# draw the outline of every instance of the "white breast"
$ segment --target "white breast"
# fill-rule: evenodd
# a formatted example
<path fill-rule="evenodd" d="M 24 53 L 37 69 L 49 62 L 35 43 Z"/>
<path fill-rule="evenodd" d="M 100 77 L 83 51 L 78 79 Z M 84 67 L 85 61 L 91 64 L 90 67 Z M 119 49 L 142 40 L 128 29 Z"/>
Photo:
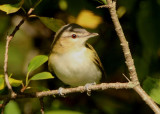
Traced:
<path fill-rule="evenodd" d="M 62 55 L 57 56 L 51 55 L 52 57 L 50 58 L 52 58 L 50 62 L 52 65 L 54 71 L 58 78 L 65 83 L 70 85 L 73 86 L 85 85 L 87 83 L 91 83 L 95 82 L 98 83 L 100 79 L 102 74 L 100 70 L 90 59 L 91 58 L 87 58 L 84 53 L 85 53 L 86 49 L 87 48 L 83 48 L 79 50 L 79 51 L 67 53 Z"/>

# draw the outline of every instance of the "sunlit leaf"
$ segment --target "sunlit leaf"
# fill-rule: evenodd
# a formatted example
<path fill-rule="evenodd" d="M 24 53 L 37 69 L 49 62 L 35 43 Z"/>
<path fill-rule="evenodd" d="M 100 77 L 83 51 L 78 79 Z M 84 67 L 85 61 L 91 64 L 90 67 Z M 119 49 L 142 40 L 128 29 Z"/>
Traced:
<path fill-rule="evenodd" d="M 18 104 L 14 101 L 10 101 L 6 106 L 4 112 L 4 114 L 14 114 L 12 113 L 17 114 L 21 114 L 20 108 L 19 108 Z"/>
<path fill-rule="evenodd" d="M 99 24 L 102 23 L 102 18 L 99 16 L 95 14 L 93 14 L 95 13 L 89 10 L 82 10 L 79 14 L 77 18 L 76 23 L 84 27 L 94 29 L 97 27 L 98 27 Z"/>
<path fill-rule="evenodd" d="M 28 72 L 30 72 L 36 69 L 43 64 L 48 60 L 48 56 L 44 55 L 39 55 L 35 57 L 30 61 L 30 62 L 28 66 Z"/>
<path fill-rule="evenodd" d="M 24 2 L 24 0 L 21 0 L 19 3 L 15 4 L 6 4 L 0 5 L 0 10 L 1 10 L 7 13 L 8 14 L 16 12 L 21 8 Z"/>
<path fill-rule="evenodd" d="M 65 110 L 55 110 L 53 111 L 49 111 L 44 114 L 84 114 L 82 113 L 77 111 Z"/>
<path fill-rule="evenodd" d="M 10 82 L 11 86 L 16 87 L 20 86 L 22 84 L 22 80 L 20 80 L 14 79 L 9 77 L 9 84 Z M 5 87 L 4 75 L 0 75 L 0 90 L 4 89 Z"/>
<path fill-rule="evenodd" d="M 22 80 L 18 80 L 11 78 L 9 78 L 9 84 L 10 82 L 11 86 L 16 87 L 20 86 L 22 84 Z"/>
<path fill-rule="evenodd" d="M 45 17 L 38 17 L 48 28 L 55 32 L 56 32 L 64 25 L 66 24 L 61 20 L 53 18 Z"/>
<path fill-rule="evenodd" d="M 143 86 L 144 90 L 148 93 L 151 98 L 157 103 L 160 104 L 160 79 L 158 79 L 149 77 L 144 81 Z"/>
<path fill-rule="evenodd" d="M 4 89 L 5 85 L 4 80 L 4 75 L 0 75 L 0 90 Z"/>
<path fill-rule="evenodd" d="M 32 80 L 40 80 L 49 79 L 53 79 L 54 78 L 50 72 L 42 72 L 40 73 L 39 73 L 35 75 L 31 78 L 29 79 Z"/>

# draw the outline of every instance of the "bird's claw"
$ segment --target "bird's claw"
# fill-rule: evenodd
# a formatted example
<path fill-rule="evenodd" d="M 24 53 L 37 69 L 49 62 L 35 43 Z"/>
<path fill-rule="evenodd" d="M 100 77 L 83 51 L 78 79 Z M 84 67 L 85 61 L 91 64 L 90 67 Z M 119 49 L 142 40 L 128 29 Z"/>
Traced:
<path fill-rule="evenodd" d="M 89 86 L 94 85 L 96 85 L 96 82 L 92 82 L 94 83 L 89 83 L 85 84 L 85 90 L 87 91 L 87 95 L 90 96 L 91 96 L 91 89 L 90 91 Z"/>
<path fill-rule="evenodd" d="M 59 97 L 60 96 L 61 96 L 65 97 L 64 93 L 63 92 L 62 93 L 63 89 L 61 86 L 58 90 Z"/>

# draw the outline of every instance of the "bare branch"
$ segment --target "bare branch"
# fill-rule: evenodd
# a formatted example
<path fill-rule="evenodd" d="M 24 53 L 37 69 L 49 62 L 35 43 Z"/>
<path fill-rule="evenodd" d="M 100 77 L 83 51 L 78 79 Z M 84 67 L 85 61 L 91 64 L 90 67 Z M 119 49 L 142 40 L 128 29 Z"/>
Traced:
<path fill-rule="evenodd" d="M 95 85 L 91 85 L 87 88 L 91 90 L 91 91 L 95 90 L 94 91 L 100 90 L 104 90 L 112 88 L 113 89 L 131 89 L 136 86 L 136 83 L 129 82 L 127 83 L 122 83 L 116 82 L 118 83 L 103 83 Z M 22 93 L 18 94 L 13 98 L 11 97 L 10 99 L 14 99 L 29 98 L 40 98 L 48 96 L 59 95 L 59 90 L 52 90 L 48 91 L 39 92 L 31 93 Z M 79 93 L 87 92 L 86 88 L 84 87 L 86 86 L 78 86 L 80 87 L 70 88 L 63 88 L 62 94 L 67 95 L 67 94 L 76 93 L 81 92 Z M 0 100 L 4 99 L 8 96 L 4 95 L 1 95 L 0 98 Z"/>
<path fill-rule="evenodd" d="M 5 50 L 4 66 L 4 70 L 5 82 L 10 92 L 10 95 L 13 97 L 17 95 L 13 92 L 13 91 L 11 86 L 9 82 L 8 73 L 8 51 L 10 42 L 14 36 L 17 31 L 18 31 L 20 27 L 24 22 L 26 19 L 28 16 L 29 18 L 29 15 L 33 12 L 34 8 L 30 8 L 30 9 L 27 14 L 27 17 L 24 18 L 23 18 L 15 28 L 12 33 L 8 36 L 7 37 L 6 45 Z"/>
<path fill-rule="evenodd" d="M 8 67 L 8 52 L 9 44 L 12 38 L 13 37 L 9 36 L 11 37 L 7 36 L 6 48 L 5 53 L 4 66 L 4 70 L 5 82 L 7 86 L 11 93 L 13 93 L 13 91 L 11 85 L 9 84 L 8 73 L 8 69 L 7 71 Z"/>
<path fill-rule="evenodd" d="M 141 97 L 150 107 L 154 112 L 159 114 L 160 113 L 160 109 L 156 104 L 147 94 L 142 88 L 139 83 L 138 77 L 136 71 L 133 59 L 132 58 L 131 52 L 130 51 L 129 46 L 124 34 L 118 18 L 116 11 L 116 1 L 114 0 L 106 0 L 108 5 L 109 6 L 111 6 L 107 9 L 109 9 L 112 20 L 115 27 L 116 32 L 120 40 L 123 51 L 126 61 L 127 62 L 125 62 L 128 68 L 131 81 L 137 83 L 137 84 L 138 85 L 133 88 Z"/>
<path fill-rule="evenodd" d="M 131 80 L 137 82 L 138 82 L 137 74 L 135 69 L 134 62 L 132 58 L 128 44 L 128 42 L 127 42 L 125 37 L 121 26 L 116 12 L 116 2 L 113 0 L 114 1 L 110 0 L 107 0 L 108 5 L 111 6 L 109 9 L 113 23 L 115 27 L 116 32 L 120 40 L 121 44 L 124 54 L 126 60 L 126 64 L 128 68 Z"/>

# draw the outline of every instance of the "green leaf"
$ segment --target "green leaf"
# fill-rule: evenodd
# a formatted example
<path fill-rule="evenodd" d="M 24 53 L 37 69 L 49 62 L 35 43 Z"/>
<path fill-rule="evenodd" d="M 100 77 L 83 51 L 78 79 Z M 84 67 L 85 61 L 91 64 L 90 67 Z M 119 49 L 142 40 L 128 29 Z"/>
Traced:
<path fill-rule="evenodd" d="M 50 72 L 42 72 L 40 73 L 39 73 L 35 75 L 31 78 L 29 79 L 32 80 L 40 80 L 49 79 L 53 79 L 54 78 Z"/>
<path fill-rule="evenodd" d="M 49 111 L 44 114 L 84 114 L 82 113 L 77 111 L 65 110 L 57 110 L 53 111 Z"/>
<path fill-rule="evenodd" d="M 61 20 L 53 18 L 45 17 L 38 17 L 48 28 L 55 32 L 56 32 L 64 25 L 66 24 Z"/>
<path fill-rule="evenodd" d="M 14 101 L 10 101 L 6 106 L 4 112 L 4 114 L 14 114 L 12 113 L 17 114 L 21 114 L 20 108 L 19 108 L 18 104 Z"/>
<path fill-rule="evenodd" d="M 7 13 L 8 14 L 16 12 L 21 8 L 24 2 L 24 0 L 20 1 L 19 3 L 15 4 L 6 4 L 0 5 L 0 10 L 1 10 Z"/>
<path fill-rule="evenodd" d="M 20 86 L 22 84 L 22 80 L 18 80 L 11 78 L 9 78 L 9 84 L 10 82 L 11 86 L 16 87 Z"/>
<path fill-rule="evenodd" d="M 9 77 L 9 84 L 10 82 L 11 86 L 16 87 L 20 86 L 22 84 L 22 80 L 17 80 Z M 4 75 L 0 75 L 0 90 L 4 89 L 5 87 Z"/>
<path fill-rule="evenodd" d="M 5 87 L 4 79 L 4 75 L 0 75 L 0 90 L 3 90 Z"/>
<path fill-rule="evenodd" d="M 28 72 L 30 72 L 36 69 L 43 64 L 48 60 L 48 56 L 44 55 L 39 55 L 35 57 L 30 61 L 30 62 L 28 66 Z"/>
<path fill-rule="evenodd" d="M 160 79 L 158 79 L 149 77 L 144 81 L 143 86 L 144 90 L 148 93 L 151 98 L 157 103 L 160 104 Z"/>

